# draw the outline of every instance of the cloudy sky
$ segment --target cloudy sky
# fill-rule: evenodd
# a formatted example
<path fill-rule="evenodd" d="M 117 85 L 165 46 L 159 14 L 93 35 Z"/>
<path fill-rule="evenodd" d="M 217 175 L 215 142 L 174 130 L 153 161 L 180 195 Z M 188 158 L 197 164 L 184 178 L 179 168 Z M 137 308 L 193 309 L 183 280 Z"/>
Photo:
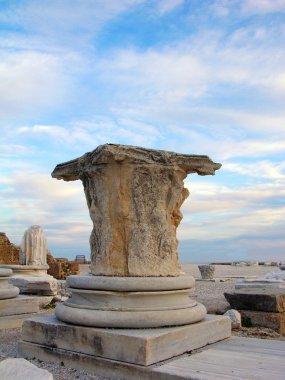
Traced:
<path fill-rule="evenodd" d="M 40 0 L 0 0 L 0 231 L 6 232 L 11 241 L 18 244 L 27 228 L 35 223 L 42 226 L 48 239 L 48 244 L 54 256 L 74 258 L 76 254 L 89 254 L 89 237 L 92 227 L 81 182 L 65 182 L 52 179 L 50 175 L 56 164 L 78 157 L 104 143 L 120 143 L 192 154 L 206 154 L 223 165 L 214 177 L 189 176 L 185 182 L 191 194 L 182 209 L 184 217 L 178 230 L 180 258 L 185 262 L 248 260 L 285 260 L 285 0 Z"/>

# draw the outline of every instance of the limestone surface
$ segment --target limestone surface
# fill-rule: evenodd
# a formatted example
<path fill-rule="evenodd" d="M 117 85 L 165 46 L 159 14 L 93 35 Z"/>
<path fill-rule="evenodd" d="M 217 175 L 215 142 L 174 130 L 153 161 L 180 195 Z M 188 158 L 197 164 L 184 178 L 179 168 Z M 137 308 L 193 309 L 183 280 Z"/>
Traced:
<path fill-rule="evenodd" d="M 47 255 L 47 243 L 46 238 L 41 227 L 36 225 L 34 225 L 27 229 L 22 239 L 21 249 L 20 256 L 20 264 L 25 265 L 46 265 L 47 263 L 46 259 Z"/>
<path fill-rule="evenodd" d="M 214 175 L 216 170 L 220 168 L 221 164 L 214 163 L 209 157 L 202 155 L 189 155 L 122 145 L 105 144 L 98 147 L 93 151 L 71 161 L 57 165 L 51 176 L 65 181 L 82 180 L 91 218 L 94 226 L 90 237 L 91 253 L 91 272 L 96 275 L 119 276 L 180 276 L 180 266 L 178 260 L 176 230 L 182 218 L 180 207 L 189 194 L 183 182 L 187 174 L 194 173 L 201 175 Z"/>

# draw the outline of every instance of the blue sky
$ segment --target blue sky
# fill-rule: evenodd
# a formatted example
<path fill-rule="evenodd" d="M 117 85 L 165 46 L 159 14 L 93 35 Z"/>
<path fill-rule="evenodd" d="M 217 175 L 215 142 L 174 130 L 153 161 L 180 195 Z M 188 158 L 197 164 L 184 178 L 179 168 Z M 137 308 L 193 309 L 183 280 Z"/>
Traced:
<path fill-rule="evenodd" d="M 18 244 L 27 228 L 33 224 L 41 224 L 47 237 L 49 247 L 55 256 L 73 258 L 77 254 L 89 254 L 89 237 L 92 227 L 81 183 L 57 181 L 49 176 L 56 164 L 78 157 L 104 143 L 120 143 L 192 154 L 206 154 L 223 165 L 214 177 L 189 176 L 185 182 L 191 194 L 184 204 L 182 210 L 184 217 L 178 229 L 180 261 L 194 262 L 244 260 L 285 260 L 285 0 L 84 0 L 0 0 L 0 230 L 6 232 L 11 241 Z"/>

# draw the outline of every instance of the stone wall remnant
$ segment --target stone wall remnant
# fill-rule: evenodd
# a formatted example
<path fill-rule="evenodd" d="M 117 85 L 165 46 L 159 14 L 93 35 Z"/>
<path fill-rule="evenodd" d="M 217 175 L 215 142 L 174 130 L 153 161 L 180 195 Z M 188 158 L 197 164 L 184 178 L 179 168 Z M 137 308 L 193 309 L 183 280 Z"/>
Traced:
<path fill-rule="evenodd" d="M 15 245 L 12 243 L 10 241 L 4 232 L 0 232 L 0 264 L 19 264 L 20 247 Z"/>

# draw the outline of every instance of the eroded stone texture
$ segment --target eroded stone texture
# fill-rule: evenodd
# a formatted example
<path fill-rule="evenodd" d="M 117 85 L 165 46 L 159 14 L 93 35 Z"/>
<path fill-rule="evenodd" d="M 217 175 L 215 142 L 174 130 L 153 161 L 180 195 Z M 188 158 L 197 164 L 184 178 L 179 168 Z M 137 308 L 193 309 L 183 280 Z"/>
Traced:
<path fill-rule="evenodd" d="M 202 279 L 214 279 L 215 270 L 215 266 L 213 265 L 198 265 L 198 267 L 200 271 Z"/>
<path fill-rule="evenodd" d="M 180 207 L 189 194 L 188 190 L 184 186 L 183 181 L 189 173 L 196 173 L 200 175 L 212 175 L 222 166 L 213 162 L 206 156 L 186 155 L 169 152 L 119 145 L 108 144 L 100 146 L 95 150 L 76 159 L 56 166 L 51 177 L 68 181 L 81 179 L 83 183 L 90 214 L 94 227 L 90 237 L 91 253 L 91 270 L 93 274 L 115 276 L 178 276 L 180 272 L 177 249 L 176 229 L 182 218 Z"/>

